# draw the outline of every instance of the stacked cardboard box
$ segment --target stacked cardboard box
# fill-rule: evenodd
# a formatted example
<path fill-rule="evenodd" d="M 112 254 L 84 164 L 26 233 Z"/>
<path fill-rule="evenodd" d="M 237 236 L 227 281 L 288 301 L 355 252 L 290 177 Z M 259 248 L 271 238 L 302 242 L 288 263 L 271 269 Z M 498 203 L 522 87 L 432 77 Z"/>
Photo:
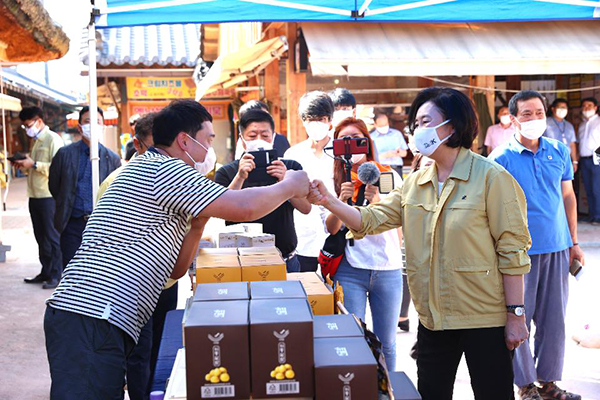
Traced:
<path fill-rule="evenodd" d="M 219 242 L 218 244 L 220 248 L 256 247 L 271 247 L 275 246 L 275 238 L 273 234 L 263 233 L 262 224 L 258 223 L 244 223 L 227 226 L 223 231 L 219 233 Z"/>
<path fill-rule="evenodd" d="M 205 283 L 265 281 L 286 280 L 287 275 L 285 262 L 276 248 L 266 248 L 255 247 L 246 249 L 228 248 L 223 248 L 201 249 L 196 261 L 196 284 Z M 241 255 L 238 255 L 238 250 L 240 250 Z"/>
<path fill-rule="evenodd" d="M 315 272 L 306 272 L 302 273 L 289 273 L 286 278 L 291 281 L 300 281 L 302 284 L 306 292 L 314 315 L 330 315 L 334 313 L 334 297 L 332 288 L 323 282 Z"/>

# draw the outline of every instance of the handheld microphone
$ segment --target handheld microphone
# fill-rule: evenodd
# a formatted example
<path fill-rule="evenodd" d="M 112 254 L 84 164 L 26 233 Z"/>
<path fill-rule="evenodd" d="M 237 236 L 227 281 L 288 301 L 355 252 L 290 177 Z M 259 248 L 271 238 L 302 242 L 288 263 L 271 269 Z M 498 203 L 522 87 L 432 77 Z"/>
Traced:
<path fill-rule="evenodd" d="M 358 179 L 364 184 L 376 185 L 380 178 L 381 174 L 378 167 L 372 162 L 366 162 L 359 166 L 357 171 Z"/>

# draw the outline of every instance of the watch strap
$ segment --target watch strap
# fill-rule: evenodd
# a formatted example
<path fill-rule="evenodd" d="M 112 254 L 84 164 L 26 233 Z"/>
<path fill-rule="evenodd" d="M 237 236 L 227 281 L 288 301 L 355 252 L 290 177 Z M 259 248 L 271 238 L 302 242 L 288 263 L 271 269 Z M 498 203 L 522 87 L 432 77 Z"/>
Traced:
<path fill-rule="evenodd" d="M 525 308 L 525 305 L 523 304 L 521 305 L 508 305 L 505 307 L 509 310 L 513 310 L 517 308 Z"/>

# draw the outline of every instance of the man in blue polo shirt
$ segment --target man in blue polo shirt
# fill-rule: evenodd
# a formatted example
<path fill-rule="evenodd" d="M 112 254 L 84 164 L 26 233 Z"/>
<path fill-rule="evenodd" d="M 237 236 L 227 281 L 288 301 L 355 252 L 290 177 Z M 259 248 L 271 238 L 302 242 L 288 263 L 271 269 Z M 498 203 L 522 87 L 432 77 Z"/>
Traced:
<path fill-rule="evenodd" d="M 515 128 L 515 136 L 492 152 L 490 158 L 505 167 L 519 183 L 526 195 L 528 223 L 533 245 L 529 252 L 531 259 L 531 271 L 525 275 L 525 311 L 528 328 L 533 320 L 536 326 L 535 345 L 535 356 L 531 353 L 530 339 L 516 350 L 513 363 L 515 378 L 521 400 L 555 399 L 566 400 L 578 400 L 581 396 L 559 389 L 555 382 L 562 379 L 565 345 L 565 317 L 568 294 L 568 279 L 570 263 L 576 258 L 584 263 L 584 255 L 577 242 L 577 217 L 576 200 L 572 186 L 573 168 L 568 148 L 563 143 L 542 136 L 546 128 L 546 107 L 543 97 L 535 91 L 521 91 L 512 97 L 509 104 L 512 124 Z"/>

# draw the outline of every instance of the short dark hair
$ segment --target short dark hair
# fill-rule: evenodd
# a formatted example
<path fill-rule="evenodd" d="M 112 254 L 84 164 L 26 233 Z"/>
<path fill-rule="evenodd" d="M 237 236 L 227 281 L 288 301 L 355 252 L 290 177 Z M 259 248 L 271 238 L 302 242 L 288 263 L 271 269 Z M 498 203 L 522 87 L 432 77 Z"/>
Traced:
<path fill-rule="evenodd" d="M 135 129 L 135 136 L 139 139 L 143 140 L 147 138 L 152 135 L 152 130 L 154 118 L 156 115 L 156 113 L 149 113 L 137 119 Z"/>
<path fill-rule="evenodd" d="M 36 118 L 36 117 L 42 119 L 44 118 L 42 109 L 38 107 L 34 106 L 30 106 L 32 107 L 26 107 L 22 109 L 19 113 L 19 117 L 22 122 Z"/>
<path fill-rule="evenodd" d="M 155 145 L 171 146 L 173 142 L 179 133 L 183 132 L 187 133 L 190 137 L 195 138 L 197 132 L 201 130 L 204 122 L 212 122 L 212 117 L 205 107 L 193 100 L 175 100 L 155 115 L 152 128 L 153 140 Z"/>
<path fill-rule="evenodd" d="M 270 114 L 265 111 L 261 109 L 252 109 L 247 111 L 241 116 L 240 123 L 240 131 L 243 132 L 251 123 L 260 122 L 268 122 L 270 125 L 272 131 L 274 132 L 275 128 L 274 120 Z"/>
<path fill-rule="evenodd" d="M 337 88 L 334 90 L 329 92 L 328 94 L 332 101 L 335 109 L 341 107 L 345 107 L 349 106 L 356 109 L 356 100 L 350 91 L 344 88 Z"/>
<path fill-rule="evenodd" d="M 542 102 L 545 112 L 547 111 L 547 107 L 545 99 L 541 94 L 536 91 L 532 90 L 524 90 L 517 93 L 512 96 L 509 102 L 509 110 L 510 114 L 516 117 L 518 113 L 518 102 L 522 102 L 533 99 L 538 98 Z"/>
<path fill-rule="evenodd" d="M 303 95 L 299 101 L 298 112 L 302 121 L 315 120 L 327 117 L 331 120 L 335 110 L 334 105 L 330 97 L 325 93 L 321 91 L 312 91 Z"/>
<path fill-rule="evenodd" d="M 597 107 L 598 105 L 598 100 L 596 98 L 592 97 L 588 97 L 583 99 L 582 99 L 581 103 L 586 102 L 586 101 L 591 102 Z"/>
<path fill-rule="evenodd" d="M 84 106 L 79 112 L 79 116 L 78 121 L 81 125 L 83 115 L 86 113 L 88 113 L 90 111 L 90 107 L 88 106 Z M 102 117 L 104 120 L 104 115 L 103 110 L 99 107 L 97 107 L 98 112 Z"/>
<path fill-rule="evenodd" d="M 270 113 L 270 109 L 268 105 L 265 103 L 261 101 L 257 100 L 250 100 L 242 105 L 239 110 L 238 113 L 239 117 L 241 118 L 244 113 L 250 110 L 257 110 L 255 109 L 263 110 L 269 113 Z"/>
<path fill-rule="evenodd" d="M 478 136 L 479 126 L 478 119 L 472 101 L 463 93 L 455 89 L 444 87 L 431 87 L 420 91 L 411 105 L 408 120 L 409 129 L 411 133 L 415 131 L 416 116 L 420 107 L 427 102 L 431 102 L 437 107 L 444 117 L 444 121 L 449 119 L 455 131 L 451 136 L 446 143 L 449 147 L 455 148 L 462 147 L 470 149 L 474 140 Z"/>
<path fill-rule="evenodd" d="M 566 99 L 562 98 L 557 98 L 552 102 L 551 107 L 552 108 L 559 106 L 557 105 L 563 103 L 568 105 L 568 101 Z"/>

